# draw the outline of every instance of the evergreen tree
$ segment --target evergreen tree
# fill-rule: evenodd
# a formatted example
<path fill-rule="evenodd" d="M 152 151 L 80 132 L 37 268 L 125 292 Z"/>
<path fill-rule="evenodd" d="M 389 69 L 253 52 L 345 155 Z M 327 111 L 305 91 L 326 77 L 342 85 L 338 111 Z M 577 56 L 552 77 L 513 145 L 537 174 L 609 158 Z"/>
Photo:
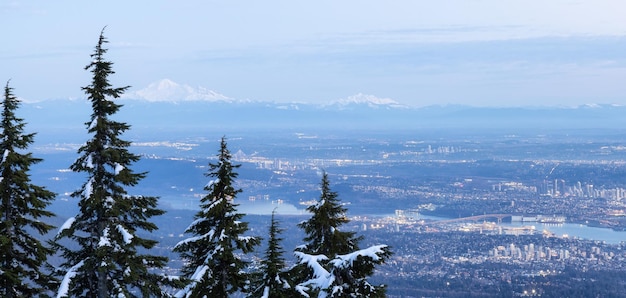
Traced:
<path fill-rule="evenodd" d="M 233 202 L 242 189 L 235 189 L 233 185 L 235 178 L 239 175 L 233 170 L 241 166 L 231 164 L 231 154 L 227 148 L 226 138 L 222 137 L 218 156 L 218 163 L 209 163 L 209 171 L 206 175 L 213 178 L 203 189 L 209 193 L 200 200 L 200 211 L 194 216 L 194 220 L 185 232 L 194 236 L 180 242 L 175 246 L 174 251 L 181 253 L 184 260 L 188 262 L 183 268 L 183 277 L 188 279 L 188 285 L 175 296 L 180 297 L 226 297 L 238 291 L 246 291 L 249 279 L 249 275 L 243 272 L 248 263 L 240 258 L 236 253 L 249 253 L 261 242 L 258 237 L 242 236 L 248 229 L 248 224 L 239 220 L 245 215 L 235 212 L 238 205 Z"/>
<path fill-rule="evenodd" d="M 261 262 L 258 279 L 255 284 L 251 297 L 278 298 L 286 298 L 293 297 L 296 293 L 290 283 L 288 273 L 285 269 L 285 260 L 283 256 L 284 252 L 281 246 L 282 238 L 278 235 L 285 231 L 279 227 L 279 222 L 275 218 L 275 212 L 272 212 L 271 221 L 269 232 L 268 246 L 265 252 L 264 258 Z"/>
<path fill-rule="evenodd" d="M 43 235 L 54 227 L 40 220 L 55 215 L 45 209 L 56 195 L 42 187 L 31 183 L 29 172 L 31 165 L 41 162 L 41 159 L 34 158 L 31 153 L 23 153 L 33 141 L 35 133 L 23 134 L 25 123 L 15 115 L 15 111 L 19 106 L 19 102 L 12 92 L 8 82 L 5 88 L 2 112 L 2 130 L 0 134 L 0 150 L 3 154 L 0 163 L 0 199 L 0 297 L 31 297 L 44 294 L 49 291 L 54 280 L 44 268 L 48 266 L 47 257 L 52 254 L 52 250 L 38 239 L 34 234 Z"/>
<path fill-rule="evenodd" d="M 303 229 L 306 234 L 304 240 L 308 243 L 299 247 L 299 251 L 309 254 L 316 255 L 325 255 L 329 257 L 334 257 L 335 255 L 348 253 L 358 249 L 358 244 L 362 239 L 362 237 L 355 237 L 356 232 L 348 231 L 340 231 L 340 227 L 350 221 L 346 216 L 347 209 L 341 203 L 336 192 L 331 191 L 327 173 L 324 172 L 322 178 L 321 185 L 321 194 L 318 203 L 307 207 L 307 211 L 312 214 L 311 218 L 307 221 L 300 223 L 298 226 Z"/>
<path fill-rule="evenodd" d="M 358 245 L 363 237 L 356 237 L 354 232 L 340 231 L 340 227 L 349 222 L 346 213 L 347 209 L 343 207 L 338 198 L 337 193 L 330 190 L 328 175 L 324 171 L 321 184 L 321 195 L 317 204 L 311 205 L 306 209 L 313 214 L 310 219 L 298 225 L 307 233 L 304 239 L 306 243 L 297 248 L 295 254 L 299 261 L 299 265 L 293 268 L 292 274 L 301 280 L 295 289 L 305 297 L 385 297 L 385 287 L 371 285 L 366 279 L 372 275 L 376 265 L 383 263 L 391 256 L 391 252 L 386 245 L 378 245 L 363 249 L 359 249 Z"/>
<path fill-rule="evenodd" d="M 110 117 L 120 110 L 121 105 L 114 103 L 111 99 L 116 99 L 129 87 L 113 88 L 109 82 L 109 75 L 114 74 L 112 63 L 104 59 L 106 39 L 102 30 L 91 63 L 84 68 L 93 74 L 92 83 L 83 89 L 91 102 L 93 112 L 90 121 L 86 123 L 88 133 L 93 136 L 78 150 L 79 157 L 70 167 L 74 172 L 83 173 L 87 176 L 87 181 L 71 196 L 79 199 L 80 213 L 75 217 L 68 219 L 59 232 L 57 240 L 68 238 L 78 244 L 78 249 L 74 249 L 75 245 L 61 246 L 58 241 L 56 246 L 61 250 L 66 262 L 61 266 L 67 270 L 57 296 L 104 297 L 143 297 L 164 295 L 161 285 L 168 282 L 162 275 L 154 273 L 154 269 L 159 269 L 165 266 L 168 258 L 139 253 L 138 250 L 146 251 L 155 246 L 157 241 L 143 238 L 137 235 L 138 231 L 152 232 L 157 229 L 156 225 L 148 220 L 152 217 L 163 214 L 157 207 L 157 197 L 129 195 L 127 189 L 136 185 L 147 174 L 133 172 L 130 167 L 133 163 L 139 160 L 139 156 L 129 152 L 130 142 L 120 138 L 121 134 L 131 127 L 125 123 L 114 121 Z"/>

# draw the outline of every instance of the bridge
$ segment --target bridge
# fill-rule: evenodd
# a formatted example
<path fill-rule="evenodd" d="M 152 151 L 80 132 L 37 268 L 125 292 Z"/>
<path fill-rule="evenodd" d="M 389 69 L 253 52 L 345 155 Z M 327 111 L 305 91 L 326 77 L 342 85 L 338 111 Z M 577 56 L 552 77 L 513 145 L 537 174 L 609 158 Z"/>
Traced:
<path fill-rule="evenodd" d="M 511 217 L 513 215 L 509 214 L 483 214 L 485 215 L 480 215 L 467 217 L 452 219 L 433 222 L 435 224 L 445 224 L 459 222 L 477 221 L 489 219 L 497 219 L 497 223 L 501 223 L 503 218 Z"/>

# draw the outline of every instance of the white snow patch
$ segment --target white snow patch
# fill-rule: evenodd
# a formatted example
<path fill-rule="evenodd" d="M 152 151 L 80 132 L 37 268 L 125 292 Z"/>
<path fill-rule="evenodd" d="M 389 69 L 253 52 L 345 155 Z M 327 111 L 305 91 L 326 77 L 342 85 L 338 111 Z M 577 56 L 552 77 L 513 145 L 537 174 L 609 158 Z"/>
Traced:
<path fill-rule="evenodd" d="M 77 273 L 77 270 L 84 265 L 84 261 L 81 261 L 75 265 L 71 267 L 65 275 L 62 281 L 56 296 L 57 298 L 66 297 L 68 296 L 69 286 L 71 279 L 75 277 Z"/>
<path fill-rule="evenodd" d="M 238 236 L 238 240 L 246 242 L 251 242 L 249 241 L 253 240 L 257 238 L 250 236 Z"/>
<path fill-rule="evenodd" d="M 0 163 L 4 163 L 6 160 L 10 152 L 8 149 L 5 149 L 5 150 L 3 154 L 2 162 Z"/>
<path fill-rule="evenodd" d="M 215 233 L 215 232 L 214 228 L 207 233 L 203 235 L 199 236 L 191 237 L 183 240 L 179 242 L 174 246 L 177 247 L 178 247 L 186 244 L 191 242 L 195 242 L 202 239 L 207 238 L 211 239 Z"/>
<path fill-rule="evenodd" d="M 189 232 L 198 224 L 207 220 L 204 218 L 200 218 L 195 220 L 185 229 L 185 232 Z"/>
<path fill-rule="evenodd" d="M 203 265 L 198 267 L 194 273 L 191 278 L 191 283 L 189 284 L 183 289 L 177 292 L 177 293 L 173 296 L 177 298 L 190 297 L 192 291 L 195 287 L 197 283 L 201 280 L 209 269 L 208 265 Z"/>
<path fill-rule="evenodd" d="M 85 184 L 84 188 L 83 195 L 84 198 L 90 198 L 93 192 L 93 186 L 94 178 L 93 177 Z"/>
<path fill-rule="evenodd" d="M 297 284 L 295 288 L 297 292 L 303 296 L 308 298 L 310 297 L 306 292 L 308 289 L 308 287 L 302 286 Z"/>
<path fill-rule="evenodd" d="M 262 297 L 263 298 L 269 298 L 269 290 L 270 290 L 268 286 L 267 285 L 264 289 L 264 291 Z"/>
<path fill-rule="evenodd" d="M 318 262 L 329 259 L 324 255 L 311 255 L 300 252 L 294 252 L 294 255 L 299 259 L 299 263 L 307 265 L 313 272 L 313 277 L 305 282 L 300 284 L 296 288 L 301 294 L 305 294 L 304 290 L 308 289 L 308 286 L 312 286 L 314 288 L 324 289 L 329 287 L 334 280 L 334 277 Z M 319 297 L 325 296 L 325 292 L 321 292 Z"/>
<path fill-rule="evenodd" d="M 375 245 L 377 246 L 372 246 L 366 249 L 362 249 L 349 254 L 343 255 L 339 255 L 334 259 L 330 263 L 335 267 L 341 268 L 345 268 L 351 266 L 356 258 L 360 256 L 363 257 L 370 257 L 373 261 L 377 261 L 380 259 L 379 254 L 384 254 L 383 248 L 387 248 L 387 245 Z"/>
<path fill-rule="evenodd" d="M 88 128 L 88 130 L 91 130 L 96 127 L 99 117 L 95 117 L 90 124 Z"/>
<path fill-rule="evenodd" d="M 224 199 L 221 198 L 211 203 L 211 205 L 207 206 L 209 207 L 204 210 L 204 213 L 208 213 L 208 211 L 212 209 L 214 207 L 220 204 Z"/>
<path fill-rule="evenodd" d="M 115 163 L 115 175 L 119 175 L 120 172 L 126 168 L 122 165 L 118 163 Z"/>
<path fill-rule="evenodd" d="M 209 187 L 213 187 L 211 186 L 217 184 L 221 181 L 220 180 L 218 177 L 217 179 L 209 181 L 205 186 L 206 189 L 211 188 Z"/>
<path fill-rule="evenodd" d="M 324 291 L 325 289 L 330 290 L 332 296 L 342 292 L 343 288 L 342 285 L 332 286 L 335 281 L 335 276 L 325 269 L 319 262 L 328 259 L 325 255 L 311 255 L 300 252 L 294 252 L 294 254 L 299 260 L 299 264 L 304 264 L 313 271 L 313 275 L 311 279 L 299 284 L 295 287 L 298 292 L 304 296 L 309 297 L 306 292 L 312 289 L 319 289 L 321 290 L 318 297 L 324 298 L 328 296 L 328 292 Z M 343 255 L 339 255 L 329 262 L 335 268 L 346 268 L 352 266 L 354 261 L 359 257 L 368 257 L 375 261 L 380 261 L 380 255 L 385 253 L 384 249 L 388 245 L 377 245 L 365 249 L 359 250 L 349 254 Z"/>
<path fill-rule="evenodd" d="M 107 246 L 111 246 L 111 244 L 109 236 L 109 229 L 110 228 L 106 227 L 103 232 L 103 235 L 100 237 L 98 245 L 100 247 Z"/>
<path fill-rule="evenodd" d="M 204 275 L 209 268 L 207 265 L 201 265 L 203 266 L 199 266 L 194 273 L 191 278 L 191 280 L 196 281 L 196 282 L 201 280 Z"/>
<path fill-rule="evenodd" d="M 123 227 L 121 225 L 117 225 L 117 229 L 121 234 L 123 238 L 124 243 L 129 244 L 130 244 L 134 236 L 130 233 Z"/>
<path fill-rule="evenodd" d="M 115 201 L 111 196 L 107 196 L 105 201 L 106 205 L 105 206 L 110 208 L 111 207 L 114 205 Z"/>
<path fill-rule="evenodd" d="M 57 235 L 57 237 L 65 230 L 70 228 L 71 226 L 75 221 L 76 220 L 75 217 L 69 217 L 59 229 Z"/>
<path fill-rule="evenodd" d="M 87 167 L 88 168 L 92 168 L 93 170 L 94 166 L 93 163 L 93 159 L 92 154 L 89 154 L 86 158 L 85 163 L 84 161 L 83 166 Z"/>

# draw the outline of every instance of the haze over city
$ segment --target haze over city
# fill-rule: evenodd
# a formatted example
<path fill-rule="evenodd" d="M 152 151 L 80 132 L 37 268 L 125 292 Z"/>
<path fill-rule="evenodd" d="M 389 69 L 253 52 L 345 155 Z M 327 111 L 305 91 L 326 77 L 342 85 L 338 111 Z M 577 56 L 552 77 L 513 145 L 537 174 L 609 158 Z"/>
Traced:
<path fill-rule="evenodd" d="M 0 4 L 0 17 L 3 45 L 0 49 L 0 79 L 9 80 L 24 101 L 84 97 L 80 89 L 87 81 L 83 68 L 100 31 L 105 25 L 110 42 L 110 58 L 115 64 L 114 84 L 131 85 L 131 93 L 140 90 L 155 82 L 166 79 L 196 88 L 202 87 L 233 99 L 259 101 L 325 103 L 360 94 L 391 100 L 410 106 L 462 104 L 476 106 L 571 106 L 596 103 L 626 105 L 625 63 L 626 21 L 622 14 L 626 7 L 622 1 L 468 1 L 326 1 L 304 2 L 278 1 L 249 2 L 189 1 L 110 1 L 103 3 L 64 1 L 6 1 Z"/>

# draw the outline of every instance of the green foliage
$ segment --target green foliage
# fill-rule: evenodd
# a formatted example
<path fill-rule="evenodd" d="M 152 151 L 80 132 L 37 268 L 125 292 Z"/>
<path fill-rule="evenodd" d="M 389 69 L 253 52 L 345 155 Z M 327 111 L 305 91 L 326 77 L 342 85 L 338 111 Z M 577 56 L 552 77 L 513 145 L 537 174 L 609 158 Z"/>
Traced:
<path fill-rule="evenodd" d="M 233 165 L 231 161 L 232 157 L 227 147 L 226 139 L 222 137 L 218 157 L 218 163 L 209 163 L 209 171 L 206 175 L 213 179 L 203 188 L 209 193 L 201 199 L 200 206 L 201 210 L 195 215 L 195 221 L 184 231 L 194 236 L 178 243 L 174 249 L 188 262 L 183 268 L 182 273 L 188 284 L 178 295 L 188 297 L 225 297 L 238 291 L 245 291 L 250 276 L 243 272 L 248 263 L 240 258 L 238 253 L 250 253 L 261 242 L 258 237 L 242 236 L 248 229 L 248 224 L 241 221 L 243 214 L 236 212 L 237 204 L 233 203 L 237 195 L 242 190 L 234 188 L 233 183 L 238 174 L 233 171 L 241 165 Z"/>
<path fill-rule="evenodd" d="M 132 297 L 163 296 L 161 285 L 171 283 L 166 279 L 152 271 L 165 266 L 168 258 L 139 253 L 139 249 L 144 252 L 155 246 L 157 241 L 139 237 L 136 231 L 143 230 L 149 232 L 156 230 L 157 226 L 148 220 L 153 216 L 161 215 L 165 212 L 157 208 L 157 197 L 128 195 L 127 188 L 137 185 L 146 173 L 134 173 L 130 166 L 140 158 L 127 150 L 131 143 L 119 137 L 131 126 L 110 119 L 122 106 L 111 101 L 119 96 L 129 87 L 113 88 L 109 82 L 108 76 L 114 73 L 111 62 L 105 60 L 103 56 L 107 51 L 104 46 L 108 41 L 101 32 L 91 63 L 85 69 L 90 70 L 93 76 L 91 84 L 82 88 L 91 102 L 92 108 L 91 121 L 86 123 L 88 132 L 93 136 L 78 150 L 79 157 L 70 167 L 74 172 L 83 173 L 87 176 L 87 181 L 72 196 L 80 199 L 79 203 L 80 211 L 68 227 L 59 233 L 57 240 L 68 238 L 77 243 L 79 248 L 74 250 L 71 245 L 63 246 L 57 241 L 55 245 L 60 249 L 65 260 L 63 268 L 67 269 L 63 283 L 68 289 L 67 296 L 108 297 L 114 296 Z"/>
<path fill-rule="evenodd" d="M 291 284 L 289 273 L 286 269 L 285 260 L 283 256 L 284 252 L 281 243 L 283 239 L 279 235 L 285 230 L 279 227 L 279 223 L 275 216 L 275 212 L 272 212 L 271 221 L 269 232 L 268 246 L 260 267 L 255 277 L 251 297 L 287 298 L 293 297 L 297 294 Z"/>
<path fill-rule="evenodd" d="M 0 169 L 0 297 L 31 297 L 41 295 L 49 292 L 55 280 L 46 269 L 49 265 L 47 261 L 48 256 L 52 254 L 52 249 L 43 243 L 32 233 L 34 232 L 40 236 L 45 234 L 54 227 L 40 220 L 54 216 L 54 214 L 44 209 L 55 199 L 55 194 L 47 190 L 43 187 L 32 184 L 29 173 L 31 165 L 41 162 L 43 160 L 33 157 L 31 153 L 23 153 L 33 142 L 35 133 L 23 134 L 25 124 L 22 119 L 16 117 L 15 112 L 19 106 L 19 102 L 12 92 L 7 81 L 5 88 L 2 110 L 2 130 L 0 134 L 0 152 L 1 156 Z"/>
<path fill-rule="evenodd" d="M 331 258 L 339 254 L 345 254 L 358 249 L 358 244 L 362 239 L 362 237 L 355 237 L 355 232 L 347 231 L 340 231 L 340 227 L 350 221 L 346 216 L 347 209 L 343 207 L 336 192 L 331 192 L 327 173 L 324 172 L 321 183 L 321 194 L 318 203 L 307 207 L 307 210 L 312 214 L 311 218 L 307 221 L 300 223 L 299 227 L 305 231 L 306 235 L 304 239 L 307 243 L 299 251 L 309 254 L 316 255 L 324 255 Z"/>
<path fill-rule="evenodd" d="M 359 249 L 358 244 L 363 237 L 356 237 L 354 232 L 347 232 L 338 230 L 341 226 L 349 222 L 346 213 L 347 209 L 343 207 L 336 192 L 330 190 L 328 175 L 324 171 L 321 183 L 321 193 L 318 203 L 307 208 L 312 214 L 310 219 L 298 225 L 307 233 L 304 239 L 306 243 L 295 250 L 300 263 L 293 268 L 291 273 L 298 281 L 297 289 L 302 295 L 312 297 L 385 297 L 385 287 L 371 285 L 366 279 L 373 274 L 376 265 L 382 264 L 391 256 L 391 252 L 386 245 L 379 245 L 364 249 Z"/>

